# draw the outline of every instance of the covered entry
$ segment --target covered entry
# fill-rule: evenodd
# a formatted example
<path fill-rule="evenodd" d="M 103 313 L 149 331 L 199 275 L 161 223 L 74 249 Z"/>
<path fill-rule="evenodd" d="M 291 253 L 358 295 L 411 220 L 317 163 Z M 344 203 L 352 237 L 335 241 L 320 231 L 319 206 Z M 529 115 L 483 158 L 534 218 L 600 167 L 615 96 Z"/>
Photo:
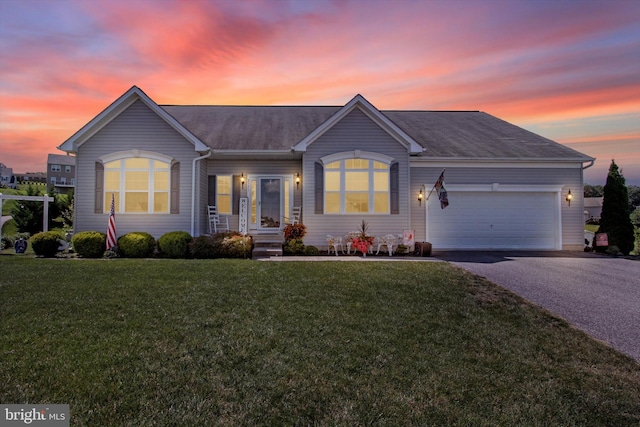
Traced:
<path fill-rule="evenodd" d="M 441 209 L 437 196 L 432 196 L 428 202 L 426 216 L 427 239 L 438 249 L 462 250 L 467 249 L 545 249 L 550 250 L 562 248 L 561 236 L 560 187 L 536 186 L 515 186 L 494 184 L 487 186 L 448 186 L 450 205 L 445 209 Z"/>
<path fill-rule="evenodd" d="M 248 185 L 248 197 L 250 202 L 249 223 L 250 230 L 265 231 L 279 231 L 284 225 L 285 219 L 291 217 L 291 212 L 293 200 L 293 176 L 280 176 L 271 175 L 267 176 L 249 176 Z"/>

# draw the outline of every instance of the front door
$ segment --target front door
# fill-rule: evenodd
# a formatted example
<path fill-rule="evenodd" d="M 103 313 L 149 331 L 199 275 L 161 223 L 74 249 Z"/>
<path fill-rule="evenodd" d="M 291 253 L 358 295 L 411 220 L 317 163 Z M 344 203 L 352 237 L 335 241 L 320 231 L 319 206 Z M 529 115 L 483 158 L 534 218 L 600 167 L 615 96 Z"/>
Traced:
<path fill-rule="evenodd" d="M 249 176 L 249 184 L 248 195 L 250 202 L 249 224 L 251 229 L 261 231 L 276 231 L 282 229 L 291 211 L 292 177 L 284 176 Z"/>
<path fill-rule="evenodd" d="M 258 195 L 258 204 L 257 208 L 259 221 L 258 228 L 262 230 L 279 229 L 282 218 L 281 209 L 281 178 L 259 178 Z"/>

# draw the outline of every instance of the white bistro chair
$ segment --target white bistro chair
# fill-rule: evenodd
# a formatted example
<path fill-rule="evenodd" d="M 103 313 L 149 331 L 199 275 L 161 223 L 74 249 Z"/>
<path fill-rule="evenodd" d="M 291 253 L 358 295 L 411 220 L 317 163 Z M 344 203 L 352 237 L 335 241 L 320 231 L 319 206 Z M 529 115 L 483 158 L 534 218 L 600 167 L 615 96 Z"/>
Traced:
<path fill-rule="evenodd" d="M 388 253 L 389 256 L 392 256 L 393 251 L 393 247 L 395 244 L 395 240 L 396 240 L 395 236 L 391 234 L 386 234 L 388 235 L 382 236 L 377 238 L 377 250 L 376 255 L 378 255 L 381 249 L 381 247 L 386 246 Z"/>
<path fill-rule="evenodd" d="M 340 248 L 344 255 L 344 249 L 342 245 L 342 238 L 341 236 L 337 236 L 327 235 L 328 251 L 328 255 L 329 253 L 330 255 L 332 248 L 335 253 L 336 256 L 338 256 L 338 249 Z"/>

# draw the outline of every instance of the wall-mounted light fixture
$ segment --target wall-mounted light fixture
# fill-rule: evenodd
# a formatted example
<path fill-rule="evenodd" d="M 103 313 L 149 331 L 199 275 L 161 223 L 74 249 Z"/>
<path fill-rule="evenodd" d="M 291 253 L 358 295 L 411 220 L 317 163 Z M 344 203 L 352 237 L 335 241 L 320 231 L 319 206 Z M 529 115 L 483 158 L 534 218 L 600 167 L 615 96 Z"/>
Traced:
<path fill-rule="evenodd" d="M 295 178 L 296 188 L 300 188 L 299 187 L 301 180 L 299 172 L 298 174 L 297 172 Z"/>
<path fill-rule="evenodd" d="M 245 178 L 243 172 L 241 175 L 240 181 L 241 179 L 241 187 L 244 188 L 245 182 Z"/>
<path fill-rule="evenodd" d="M 422 201 L 424 197 L 423 189 L 421 186 L 419 193 L 417 197 L 419 204 L 420 207 L 422 202 Z"/>
<path fill-rule="evenodd" d="M 568 194 L 567 194 L 565 199 L 568 203 L 568 207 L 569 206 L 571 205 L 571 201 L 573 198 L 572 193 L 571 195 L 571 191 L 569 188 Z"/>

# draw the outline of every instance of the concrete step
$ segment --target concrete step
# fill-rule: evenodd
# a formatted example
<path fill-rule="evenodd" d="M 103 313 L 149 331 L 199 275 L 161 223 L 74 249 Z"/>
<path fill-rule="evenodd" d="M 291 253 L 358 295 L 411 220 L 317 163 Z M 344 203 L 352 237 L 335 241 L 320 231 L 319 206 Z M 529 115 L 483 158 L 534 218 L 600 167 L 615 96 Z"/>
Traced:
<path fill-rule="evenodd" d="M 281 233 L 273 234 L 257 234 L 252 236 L 254 245 L 254 249 L 252 253 L 252 258 L 261 258 L 275 256 L 282 256 L 283 253 L 282 248 L 284 241 L 283 237 Z"/>

